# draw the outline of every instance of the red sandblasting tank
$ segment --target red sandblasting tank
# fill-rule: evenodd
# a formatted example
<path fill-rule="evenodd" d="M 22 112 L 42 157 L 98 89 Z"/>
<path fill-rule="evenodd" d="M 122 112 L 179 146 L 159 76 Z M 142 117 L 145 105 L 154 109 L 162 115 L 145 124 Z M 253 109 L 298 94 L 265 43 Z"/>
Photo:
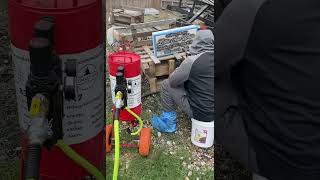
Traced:
<path fill-rule="evenodd" d="M 110 76 L 111 90 L 113 102 L 115 102 L 115 93 L 114 91 L 116 83 L 116 77 L 117 69 L 120 65 L 124 66 L 124 75 L 128 83 L 129 80 L 133 81 L 132 82 L 132 88 L 131 93 L 128 93 L 128 97 L 127 104 L 130 109 L 138 115 L 140 115 L 142 110 L 141 99 L 141 72 L 140 68 L 141 66 L 141 62 L 140 55 L 133 53 L 124 51 L 122 52 L 118 52 L 111 54 L 108 57 L 109 71 Z M 120 120 L 125 121 L 132 121 L 136 119 L 124 109 L 120 113 Z"/>
<path fill-rule="evenodd" d="M 105 93 L 104 86 L 104 70 L 105 58 L 103 44 L 103 33 L 102 4 L 101 0 L 8 0 L 9 26 L 9 32 L 11 41 L 12 59 L 15 66 L 15 78 L 16 92 L 19 115 L 19 122 L 22 134 L 24 134 L 29 122 L 25 92 L 25 87 L 29 72 L 29 57 L 28 46 L 33 34 L 33 26 L 41 17 L 46 16 L 53 17 L 55 21 L 54 38 L 54 49 L 63 61 L 70 59 L 76 59 L 77 63 L 76 88 L 76 101 L 64 102 L 64 111 L 65 115 L 63 122 L 64 141 L 68 144 L 78 153 L 85 158 L 95 166 L 102 170 L 105 157 L 105 151 L 103 141 L 104 113 L 105 103 L 103 98 Z M 50 151 L 43 148 L 41 161 L 40 176 L 40 180 L 80 180 L 90 176 L 86 171 L 66 156 L 61 150 L 54 146 Z M 25 158 L 26 142 L 26 136 L 22 135 L 22 154 L 21 163 L 24 163 Z M 21 164 L 21 172 L 24 173 L 23 164 Z"/>

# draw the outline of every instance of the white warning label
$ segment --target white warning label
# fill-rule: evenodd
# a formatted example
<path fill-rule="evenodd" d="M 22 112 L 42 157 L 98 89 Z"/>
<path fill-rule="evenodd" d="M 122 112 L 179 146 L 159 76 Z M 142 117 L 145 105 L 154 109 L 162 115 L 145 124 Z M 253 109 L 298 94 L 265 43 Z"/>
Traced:
<path fill-rule="evenodd" d="M 131 93 L 128 93 L 127 102 L 127 106 L 130 108 L 134 108 L 140 105 L 141 103 L 141 75 L 138 75 L 138 76 L 131 78 L 126 78 L 127 82 L 127 84 L 130 80 L 132 82 L 132 86 Z M 111 75 L 110 76 L 111 87 L 112 97 L 113 103 L 115 103 L 115 95 L 116 77 Z"/>
<path fill-rule="evenodd" d="M 76 60 L 77 64 L 76 89 L 76 99 L 70 101 L 64 100 L 64 115 L 63 123 L 64 141 L 68 144 L 78 144 L 92 138 L 102 131 L 104 124 L 104 55 L 103 46 L 101 45 L 93 49 L 85 51 L 81 53 L 64 55 L 59 56 L 64 64 L 67 60 Z M 26 84 L 30 70 L 30 65 L 29 52 L 24 50 L 19 49 L 11 45 L 12 51 L 12 57 L 15 68 L 15 78 L 16 92 L 19 115 L 19 124 L 22 129 L 26 130 L 29 124 L 30 120 L 28 113 L 27 100 L 25 89 Z"/>

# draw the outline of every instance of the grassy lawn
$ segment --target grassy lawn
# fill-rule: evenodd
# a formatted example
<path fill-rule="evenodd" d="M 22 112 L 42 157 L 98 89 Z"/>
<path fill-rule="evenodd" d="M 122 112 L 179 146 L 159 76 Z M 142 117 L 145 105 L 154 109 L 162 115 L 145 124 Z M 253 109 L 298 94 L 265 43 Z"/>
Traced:
<path fill-rule="evenodd" d="M 147 158 L 142 158 L 135 152 L 125 152 L 131 154 L 122 158 L 123 165 L 120 171 L 120 175 L 119 180 L 125 180 L 129 179 L 134 180 L 152 180 L 175 179 L 184 179 L 187 177 L 190 179 L 213 179 L 213 172 L 209 170 L 203 169 L 199 171 L 190 171 L 192 174 L 189 171 L 187 167 L 183 166 L 183 162 L 190 162 L 184 160 L 189 158 L 191 154 L 185 150 L 173 155 L 172 155 L 167 152 L 165 147 L 154 150 L 151 155 Z M 107 171 L 111 173 L 113 169 L 112 167 L 113 163 L 110 156 L 108 156 L 107 167 L 108 165 Z M 108 172 L 107 179 L 111 179 L 113 174 L 109 173 Z"/>
<path fill-rule="evenodd" d="M 191 122 L 185 115 L 178 111 L 178 128 L 177 132 L 170 134 L 164 133 L 160 133 L 155 129 L 152 130 L 152 149 L 150 155 L 147 157 L 140 156 L 136 148 L 121 148 L 121 157 L 119 175 L 119 180 L 161 180 L 165 179 L 172 180 L 213 180 L 214 173 L 213 168 L 214 164 L 213 160 L 214 152 L 213 148 L 205 149 L 198 148 L 192 145 L 190 137 L 191 129 Z M 160 99 L 159 95 L 154 95 L 143 99 L 143 111 L 142 116 L 145 126 L 152 128 L 150 121 L 152 114 L 160 114 Z M 113 169 L 113 152 L 107 154 L 107 179 L 112 179 Z M 131 137 L 126 131 L 124 127 L 126 127 L 123 122 L 120 138 L 122 142 L 132 142 L 135 138 Z M 142 87 L 144 92 L 148 91 L 147 84 Z M 108 113 L 108 117 L 111 118 L 111 113 Z M 111 103 L 109 98 L 108 103 Z"/>

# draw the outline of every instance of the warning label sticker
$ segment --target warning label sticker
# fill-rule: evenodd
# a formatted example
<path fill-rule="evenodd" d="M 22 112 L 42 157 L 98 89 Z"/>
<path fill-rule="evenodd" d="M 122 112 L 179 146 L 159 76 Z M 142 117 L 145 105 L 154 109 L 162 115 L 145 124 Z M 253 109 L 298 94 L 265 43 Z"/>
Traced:
<path fill-rule="evenodd" d="M 76 86 L 76 99 L 70 101 L 64 100 L 64 114 L 63 123 L 64 141 L 68 144 L 76 144 L 81 143 L 95 137 L 98 133 L 102 131 L 104 124 L 104 55 L 103 46 L 99 44 L 99 46 L 81 53 L 74 54 L 60 55 L 63 66 L 68 59 L 76 60 L 77 64 Z M 12 57 L 15 68 L 15 77 L 16 93 L 18 106 L 20 127 L 25 130 L 27 129 L 30 121 L 27 104 L 27 100 L 25 88 L 30 70 L 30 60 L 28 51 L 19 49 L 11 45 L 12 49 Z M 66 74 L 63 75 L 65 78 Z"/>
<path fill-rule="evenodd" d="M 127 82 L 127 84 L 130 80 L 132 82 L 132 86 L 131 93 L 128 93 L 127 104 L 128 107 L 130 108 L 134 108 L 140 105 L 141 103 L 141 75 L 138 75 L 138 76 L 131 78 L 126 78 Z M 115 95 L 116 77 L 111 75 L 110 76 L 110 80 L 112 96 L 113 103 L 115 103 Z"/>

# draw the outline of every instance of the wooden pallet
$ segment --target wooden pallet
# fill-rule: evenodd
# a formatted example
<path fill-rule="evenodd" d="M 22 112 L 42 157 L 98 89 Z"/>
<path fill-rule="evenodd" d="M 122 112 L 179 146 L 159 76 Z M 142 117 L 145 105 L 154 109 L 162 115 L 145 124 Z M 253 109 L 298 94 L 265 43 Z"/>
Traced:
<path fill-rule="evenodd" d="M 132 11 L 123 9 L 114 9 L 113 12 L 113 19 L 115 23 L 120 23 L 129 25 L 135 23 L 143 23 L 144 21 L 144 14 L 140 12 L 136 11 Z"/>
<path fill-rule="evenodd" d="M 167 9 L 168 4 L 169 5 L 174 6 L 179 6 L 179 2 L 181 1 L 178 0 L 161 0 L 161 8 L 166 9 Z M 182 7 L 191 6 L 192 6 L 192 2 L 186 1 L 182 1 Z"/>
<path fill-rule="evenodd" d="M 156 27 L 144 28 L 138 29 L 137 32 L 136 37 L 137 39 L 135 44 L 134 42 L 134 46 L 136 47 L 143 46 L 152 46 L 153 42 L 152 41 L 152 32 L 163 30 L 165 29 L 163 29 L 157 26 Z M 130 27 L 126 28 L 118 29 L 114 30 L 114 39 L 120 42 L 128 41 L 133 43 L 133 38 L 132 33 Z"/>
<path fill-rule="evenodd" d="M 135 48 L 135 52 L 140 55 L 141 59 L 141 68 L 143 72 L 149 83 L 151 92 L 157 92 L 159 91 L 161 86 L 161 82 L 169 77 L 170 74 L 174 71 L 176 67 L 177 61 L 182 61 L 186 58 L 186 54 L 184 53 L 157 58 L 154 56 L 152 50 L 153 48 L 149 46 L 141 46 L 143 47 Z"/>
<path fill-rule="evenodd" d="M 113 35 L 116 41 L 123 42 L 129 42 L 131 43 L 133 47 L 151 46 L 153 45 L 152 34 L 154 32 L 169 29 L 167 28 L 172 28 L 176 22 L 176 20 L 174 19 L 168 19 L 164 20 L 154 21 L 142 23 L 134 23 L 132 24 L 127 27 L 116 29 L 114 30 Z"/>
<path fill-rule="evenodd" d="M 155 78 L 155 77 L 153 78 L 149 78 L 147 79 L 149 83 L 150 88 L 150 92 L 152 93 L 156 92 L 160 92 L 161 88 L 161 83 L 169 77 Z"/>

